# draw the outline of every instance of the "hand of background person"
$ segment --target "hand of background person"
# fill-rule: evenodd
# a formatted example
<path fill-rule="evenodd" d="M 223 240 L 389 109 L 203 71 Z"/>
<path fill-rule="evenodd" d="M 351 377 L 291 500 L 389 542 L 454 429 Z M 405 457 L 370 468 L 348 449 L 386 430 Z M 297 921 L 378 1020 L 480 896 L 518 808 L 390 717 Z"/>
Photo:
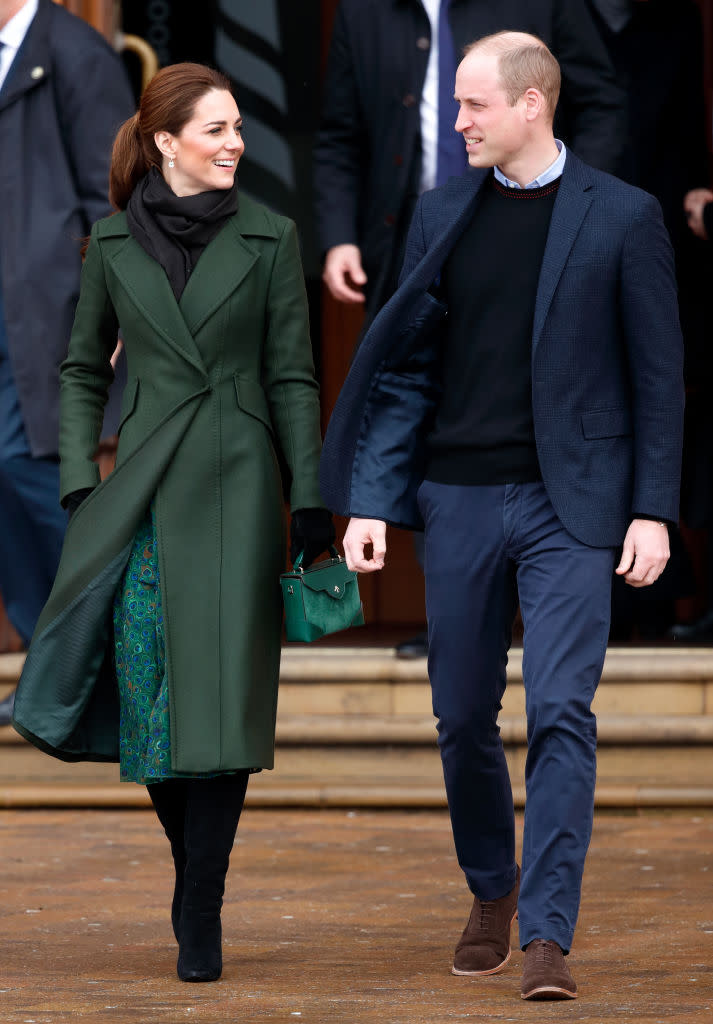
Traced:
<path fill-rule="evenodd" d="M 670 554 L 668 530 L 666 526 L 654 521 L 634 519 L 630 525 L 625 538 L 620 563 L 615 573 L 624 577 L 625 582 L 636 588 L 648 586 L 655 582 L 664 570 Z"/>
<path fill-rule="evenodd" d="M 121 353 L 123 349 L 123 343 L 120 339 L 117 343 L 116 347 L 110 361 L 111 361 L 112 369 L 115 370 Z"/>
<path fill-rule="evenodd" d="M 348 568 L 352 571 L 368 573 L 380 570 L 384 567 L 386 551 L 386 523 L 382 520 L 351 518 L 343 539 L 343 544 Z M 372 544 L 372 557 L 368 559 L 364 548 Z"/>
<path fill-rule="evenodd" d="M 333 247 L 327 251 L 322 277 L 331 294 L 337 301 L 353 304 L 364 302 L 364 294 L 357 289 L 366 284 L 367 278 L 362 266 L 361 255 L 358 245 L 344 244 Z"/>
<path fill-rule="evenodd" d="M 713 202 L 713 191 L 706 188 L 698 188 L 690 191 L 685 195 L 683 205 L 689 227 L 694 234 L 705 240 L 708 238 L 703 220 L 703 212 L 704 208 L 708 203 Z"/>

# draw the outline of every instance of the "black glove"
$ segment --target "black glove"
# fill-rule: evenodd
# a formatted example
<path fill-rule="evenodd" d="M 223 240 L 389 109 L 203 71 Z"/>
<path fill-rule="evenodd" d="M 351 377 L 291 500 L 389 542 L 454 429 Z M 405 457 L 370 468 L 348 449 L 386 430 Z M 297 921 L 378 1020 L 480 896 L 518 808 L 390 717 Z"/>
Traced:
<path fill-rule="evenodd" d="M 92 492 L 94 488 L 81 488 L 66 495 L 62 503 L 64 508 L 68 511 L 70 519 L 84 501 Z"/>
<path fill-rule="evenodd" d="M 304 554 L 302 564 L 305 568 L 314 561 L 317 556 L 335 543 L 336 535 L 331 512 L 324 508 L 301 508 L 292 513 L 290 536 L 290 558 L 293 563 L 302 550 Z"/>

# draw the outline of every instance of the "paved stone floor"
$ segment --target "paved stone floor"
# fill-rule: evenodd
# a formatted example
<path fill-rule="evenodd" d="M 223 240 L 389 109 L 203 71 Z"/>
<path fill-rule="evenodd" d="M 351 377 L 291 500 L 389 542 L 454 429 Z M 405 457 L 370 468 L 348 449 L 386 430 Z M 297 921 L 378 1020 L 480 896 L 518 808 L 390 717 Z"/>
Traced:
<path fill-rule="evenodd" d="M 713 1020 L 713 812 L 598 815 L 588 864 L 579 929 L 570 962 L 582 994 L 575 1003 L 531 1004 L 519 1000 L 521 954 L 516 952 L 506 973 L 477 981 L 450 975 L 451 952 L 469 911 L 469 900 L 455 863 L 445 812 L 247 811 L 240 828 L 224 914 L 224 976 L 218 984 L 188 985 L 178 983 L 167 909 L 171 887 L 167 844 L 149 811 L 0 811 L 2 844 L 0 990 L 0 1021 L 10 1024 L 58 1024 L 62 1022 L 284 1022 L 354 1024 L 433 1024 L 452 1021 L 587 1022 L 710 1024 Z"/>

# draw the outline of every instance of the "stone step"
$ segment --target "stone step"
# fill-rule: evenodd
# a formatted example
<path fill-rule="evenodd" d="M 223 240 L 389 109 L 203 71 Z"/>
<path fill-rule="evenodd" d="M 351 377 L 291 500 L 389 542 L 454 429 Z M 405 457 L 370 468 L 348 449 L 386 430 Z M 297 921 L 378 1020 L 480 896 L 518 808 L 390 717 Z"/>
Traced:
<path fill-rule="evenodd" d="M 425 659 L 406 660 L 397 658 L 391 648 L 338 648 L 313 645 L 288 647 L 283 650 L 279 705 L 281 714 L 300 715 L 431 715 L 431 701 Z M 597 714 L 650 715 L 672 716 L 713 715 L 713 648 L 613 648 L 608 651 L 602 678 L 593 705 Z M 508 668 L 508 684 L 503 701 L 503 715 L 523 715 L 525 708 L 525 695 L 522 683 L 522 650 L 516 647 L 511 653 Z M 18 679 L 25 655 L 0 655 L 0 700 Z"/>
<path fill-rule="evenodd" d="M 281 784 L 266 785 L 256 780 L 250 782 L 246 802 L 247 806 L 257 808 L 336 808 L 429 809 L 447 807 L 443 785 L 415 785 L 410 779 L 400 783 L 364 785 L 347 780 L 295 782 L 283 779 Z M 65 784 L 50 781 L 45 783 L 0 784 L 0 809 L 75 808 L 109 809 L 116 808 L 149 808 L 151 804 L 144 787 L 114 782 L 82 781 Z M 613 785 L 597 784 L 595 803 L 598 810 L 624 810 L 633 811 L 649 809 L 670 810 L 678 808 L 704 809 L 713 807 L 713 786 L 696 786 L 692 787 L 619 783 Z M 516 809 L 523 809 L 525 800 L 524 787 L 514 786 L 513 797 Z"/>
<path fill-rule="evenodd" d="M 278 746 L 330 746 L 433 745 L 436 741 L 436 725 L 432 716 L 402 714 L 397 716 L 350 714 L 320 714 L 306 715 L 283 713 L 280 709 L 277 720 L 276 739 Z M 598 716 L 598 746 L 713 745 L 713 715 L 678 715 L 667 718 L 661 715 L 629 715 L 603 714 Z M 502 740 L 507 745 L 522 745 L 527 743 L 527 726 L 524 716 L 501 714 L 498 719 Z M 10 726 L 0 727 L 0 747 L 26 744 L 24 739 Z"/>
<path fill-rule="evenodd" d="M 278 716 L 276 772 L 263 772 L 251 781 L 249 802 L 257 806 L 345 806 L 438 807 L 446 805 L 425 661 L 402 661 L 390 649 L 293 647 L 284 651 Z M 609 652 L 597 700 L 599 743 L 599 781 L 596 798 L 599 807 L 713 806 L 713 649 L 614 649 Z M 66 764 L 41 754 L 9 728 L 0 729 L 0 806 L 145 806 L 147 799 L 144 788 L 119 783 L 115 764 Z M 500 723 L 518 808 L 524 804 L 523 778 L 527 746 L 521 652 L 515 649 L 510 660 L 507 689 Z M 14 684 L 22 665 L 22 655 L 0 656 L 0 696 Z"/>
<path fill-rule="evenodd" d="M 434 736 L 430 744 L 311 744 L 277 746 L 275 772 L 263 772 L 251 781 L 251 799 L 260 805 L 333 803 L 375 806 L 388 803 L 397 806 L 443 806 L 445 801 L 440 760 Z M 620 806 L 626 796 L 636 807 L 656 799 L 668 806 L 692 803 L 713 806 L 713 759 L 710 746 L 673 743 L 668 745 L 600 746 L 598 756 L 599 804 Z M 79 803 L 98 799 L 98 793 L 118 792 L 110 801 L 134 803 L 139 787 L 119 784 L 116 764 L 66 763 L 51 759 L 26 743 L 0 746 L 0 804 L 17 806 L 27 799 L 35 803 L 41 799 L 34 794 L 46 792 L 48 804 L 65 802 L 76 789 Z M 513 782 L 517 807 L 522 805 L 526 749 L 524 745 L 506 745 L 506 754 Z"/>

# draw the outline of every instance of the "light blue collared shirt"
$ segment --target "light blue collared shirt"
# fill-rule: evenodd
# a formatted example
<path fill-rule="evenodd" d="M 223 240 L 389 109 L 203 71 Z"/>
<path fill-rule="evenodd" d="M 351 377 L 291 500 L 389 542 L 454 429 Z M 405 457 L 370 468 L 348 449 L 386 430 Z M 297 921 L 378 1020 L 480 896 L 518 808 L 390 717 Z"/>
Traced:
<path fill-rule="evenodd" d="M 524 186 L 525 189 L 531 189 L 545 186 L 555 180 L 562 175 L 563 170 L 566 158 L 566 148 L 560 140 L 555 140 L 559 152 L 558 156 L 554 162 L 535 179 Z M 495 165 L 494 170 L 494 175 L 499 182 L 506 187 L 511 188 L 522 188 L 519 184 L 509 179 Z"/>

